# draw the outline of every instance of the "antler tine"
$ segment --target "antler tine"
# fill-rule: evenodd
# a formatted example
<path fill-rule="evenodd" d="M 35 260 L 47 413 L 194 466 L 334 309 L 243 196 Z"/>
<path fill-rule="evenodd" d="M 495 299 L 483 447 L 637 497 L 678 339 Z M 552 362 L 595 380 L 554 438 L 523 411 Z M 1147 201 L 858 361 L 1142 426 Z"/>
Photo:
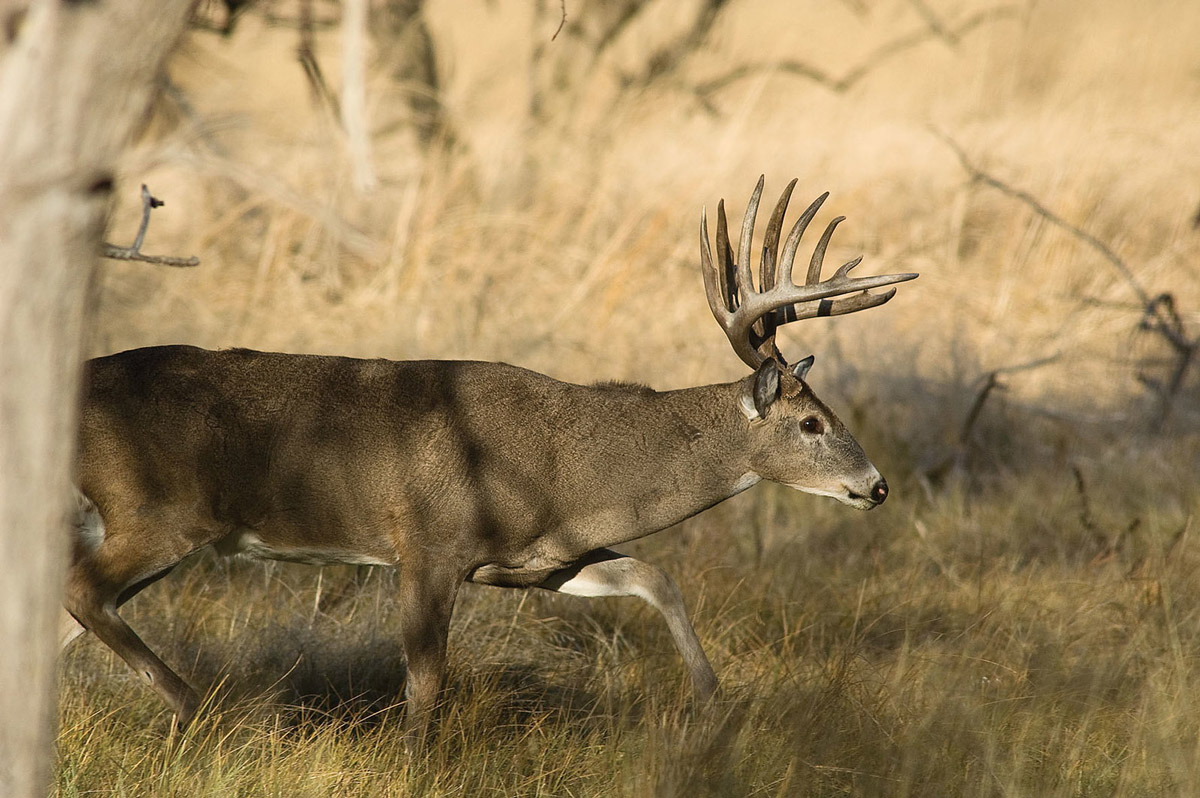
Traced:
<path fill-rule="evenodd" d="M 776 284 L 776 266 L 778 258 L 778 248 L 783 220 L 797 179 L 793 178 L 787 185 L 778 200 L 770 218 L 765 236 L 760 267 L 759 284 L 760 291 L 770 291 Z M 777 313 L 763 315 L 751 328 L 761 343 L 756 349 L 763 355 L 763 344 L 769 343 L 770 355 L 782 360 L 782 355 L 774 345 L 774 340 L 778 325 Z"/>
<path fill-rule="evenodd" d="M 772 289 L 775 284 L 775 267 L 778 261 L 778 246 L 783 222 L 793 189 L 797 183 L 797 179 L 793 178 L 786 186 L 777 203 L 768 224 L 764 244 L 760 280 L 760 290 L 765 291 Z"/>
<path fill-rule="evenodd" d="M 718 274 L 723 302 L 726 309 L 731 312 L 735 311 L 741 300 L 735 278 L 735 265 L 732 261 L 732 252 L 729 241 L 727 221 L 723 199 L 718 202 L 718 213 L 716 239 L 718 266 Z"/>
<path fill-rule="evenodd" d="M 824 192 L 808 206 L 794 224 L 785 243 L 780 264 L 782 270 L 778 283 L 779 287 L 792 285 L 792 274 L 795 255 L 801 239 L 808 226 L 824 202 L 829 197 L 829 192 Z"/>
<path fill-rule="evenodd" d="M 876 307 L 889 301 L 896 294 L 897 288 L 892 288 L 884 292 L 872 294 L 865 291 L 855 295 L 838 299 L 825 299 L 788 307 L 785 322 L 789 322 L 811 318 L 836 316 Z"/>
<path fill-rule="evenodd" d="M 820 238 L 811 258 L 806 278 L 805 285 L 817 284 L 820 280 L 824 257 L 833 234 L 838 224 L 845 220 L 845 216 L 839 216 L 831 220 Z M 836 276 L 844 276 L 840 269 Z"/>
<path fill-rule="evenodd" d="M 718 252 L 716 264 L 713 258 L 707 223 L 706 209 L 702 209 L 700 230 L 701 236 L 701 265 L 707 299 L 712 313 L 731 343 L 735 351 L 752 368 L 757 368 L 765 358 L 759 354 L 751 342 L 748 334 L 738 333 L 738 320 L 744 317 L 737 312 L 741 299 L 737 293 L 736 275 L 728 239 L 727 224 L 722 200 L 718 205 L 716 244 Z"/>
<path fill-rule="evenodd" d="M 840 279 L 848 277 L 849 272 L 860 264 L 864 256 L 860 255 L 843 264 L 834 274 L 833 279 Z"/>
<path fill-rule="evenodd" d="M 737 281 L 741 295 L 747 295 L 754 291 L 753 277 L 751 268 L 753 231 L 762 192 L 765 182 L 765 175 L 761 175 L 748 203 L 744 214 L 739 244 L 739 252 L 737 266 Z"/>
<path fill-rule="evenodd" d="M 706 217 L 706 208 L 702 207 L 702 212 L 700 229 L 701 243 L 700 253 L 701 257 L 701 266 L 707 299 L 712 313 L 724 330 L 727 325 L 727 319 L 730 312 L 726 305 L 717 266 L 714 266 Z"/>

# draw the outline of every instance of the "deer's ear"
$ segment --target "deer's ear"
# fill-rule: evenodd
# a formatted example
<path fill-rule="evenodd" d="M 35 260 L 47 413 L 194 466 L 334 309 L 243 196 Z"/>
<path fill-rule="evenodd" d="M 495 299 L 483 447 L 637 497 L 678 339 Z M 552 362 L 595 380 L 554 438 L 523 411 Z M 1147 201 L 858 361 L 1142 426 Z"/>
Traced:
<path fill-rule="evenodd" d="M 753 401 L 754 407 L 760 417 L 765 416 L 770 406 L 780 395 L 780 377 L 778 364 L 774 358 L 767 358 L 758 368 L 755 375 L 753 386 Z"/>
<path fill-rule="evenodd" d="M 797 379 L 803 381 L 815 361 L 815 355 L 811 355 L 798 362 L 792 368 L 792 373 Z"/>

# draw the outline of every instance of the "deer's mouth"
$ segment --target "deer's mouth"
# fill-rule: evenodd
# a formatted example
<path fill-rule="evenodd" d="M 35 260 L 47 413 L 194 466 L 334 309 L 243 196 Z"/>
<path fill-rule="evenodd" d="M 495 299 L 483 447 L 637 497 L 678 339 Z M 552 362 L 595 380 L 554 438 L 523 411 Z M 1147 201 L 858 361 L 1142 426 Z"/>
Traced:
<path fill-rule="evenodd" d="M 841 503 L 846 504 L 861 510 L 870 510 L 878 504 L 872 501 L 869 497 L 856 493 L 843 485 L 836 490 L 808 486 L 798 483 L 782 483 L 789 487 L 810 494 L 834 499 Z"/>

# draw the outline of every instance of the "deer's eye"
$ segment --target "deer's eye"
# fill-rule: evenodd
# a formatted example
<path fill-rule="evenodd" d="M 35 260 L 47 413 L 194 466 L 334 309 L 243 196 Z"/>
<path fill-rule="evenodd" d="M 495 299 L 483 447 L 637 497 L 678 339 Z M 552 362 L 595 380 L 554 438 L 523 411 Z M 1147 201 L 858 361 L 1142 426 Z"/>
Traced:
<path fill-rule="evenodd" d="M 824 430 L 824 426 L 821 420 L 814 416 L 810 416 L 802 420 L 801 425 L 804 432 L 810 434 L 821 434 Z"/>

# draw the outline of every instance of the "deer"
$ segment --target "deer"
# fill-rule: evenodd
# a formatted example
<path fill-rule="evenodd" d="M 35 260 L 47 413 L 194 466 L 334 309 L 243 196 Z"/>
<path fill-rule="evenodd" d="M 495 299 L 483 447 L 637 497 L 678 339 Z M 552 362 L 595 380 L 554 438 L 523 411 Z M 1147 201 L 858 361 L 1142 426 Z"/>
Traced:
<path fill-rule="evenodd" d="M 65 586 L 63 644 L 89 630 L 146 680 L 174 713 L 173 728 L 187 726 L 201 705 L 198 692 L 148 647 L 117 612 L 122 605 L 192 554 L 209 545 L 220 554 L 311 563 L 391 566 L 399 569 L 397 604 L 406 663 L 403 736 L 422 744 L 444 685 L 449 622 L 463 582 L 589 597 L 634 595 L 662 615 L 702 706 L 716 693 L 718 681 L 686 611 L 680 587 L 662 568 L 613 550 L 614 546 L 666 529 L 768 479 L 867 511 L 885 502 L 888 484 L 841 421 L 807 384 L 812 354 L 789 366 L 776 344 L 776 329 L 787 322 L 865 310 L 888 302 L 897 290 L 871 291 L 918 277 L 913 273 L 850 278 L 861 256 L 821 279 L 825 251 L 842 216 L 831 220 L 814 249 L 803 284 L 793 281 L 793 264 L 803 234 L 829 194 L 822 194 L 798 217 L 779 250 L 784 218 L 796 179 L 783 190 L 766 227 L 756 288 L 751 266 L 751 241 L 765 179 L 760 178 L 745 211 L 735 262 L 722 199 L 718 205 L 714 259 L 705 211 L 700 219 L 700 264 L 709 307 L 735 352 L 753 371 L 736 381 L 661 392 L 633 384 L 572 384 L 501 362 L 376 360 L 170 345 L 135 349 L 87 361 L 79 416 L 77 498 L 71 560 Z"/>

